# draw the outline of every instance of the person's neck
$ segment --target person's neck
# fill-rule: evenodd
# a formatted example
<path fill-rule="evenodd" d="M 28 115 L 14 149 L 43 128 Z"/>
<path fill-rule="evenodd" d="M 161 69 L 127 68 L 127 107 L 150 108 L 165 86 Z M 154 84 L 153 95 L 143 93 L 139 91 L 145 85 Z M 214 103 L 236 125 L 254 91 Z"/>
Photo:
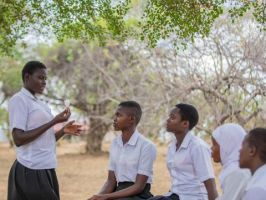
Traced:
<path fill-rule="evenodd" d="M 28 87 L 24 85 L 24 88 L 30 92 L 33 96 L 35 96 L 35 92 L 31 89 Z"/>
<path fill-rule="evenodd" d="M 262 162 L 260 159 L 256 159 L 253 163 L 254 164 L 251 164 L 250 170 L 253 176 L 256 171 L 258 169 L 262 166 L 266 164 L 266 163 Z"/>
<path fill-rule="evenodd" d="M 123 144 L 126 144 L 134 133 L 136 129 L 137 128 L 133 126 L 131 127 L 130 127 L 124 130 L 122 130 L 122 138 Z"/>
<path fill-rule="evenodd" d="M 186 135 L 186 134 L 190 131 L 186 130 L 182 132 L 178 132 L 174 133 L 177 141 L 176 148 L 176 150 L 178 150 L 182 143 Z"/>

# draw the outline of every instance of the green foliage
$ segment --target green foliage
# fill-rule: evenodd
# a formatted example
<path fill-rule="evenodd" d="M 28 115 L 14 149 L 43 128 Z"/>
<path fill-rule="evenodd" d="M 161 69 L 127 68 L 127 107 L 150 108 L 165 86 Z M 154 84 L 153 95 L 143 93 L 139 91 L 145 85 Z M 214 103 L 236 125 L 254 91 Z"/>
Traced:
<path fill-rule="evenodd" d="M 52 5 L 44 3 L 41 1 L 34 1 L 20 0 L 21 1 L 12 0 L 10 1 L 1 1 L 0 4 L 0 54 L 12 54 L 12 49 L 16 44 L 16 42 L 31 31 L 37 31 L 42 34 L 48 34 L 47 28 L 51 23 L 51 19 L 48 14 Z M 22 43 L 22 47 L 27 45 Z"/>
<path fill-rule="evenodd" d="M 252 1 L 240 0 L 236 5 L 235 7 L 229 10 L 229 12 L 231 16 L 233 21 L 237 18 L 244 16 L 244 14 L 250 10 L 252 11 L 252 14 L 256 21 L 259 23 L 261 30 L 266 31 L 266 3 L 262 1 Z"/>
<path fill-rule="evenodd" d="M 0 124 L 2 124 L 8 121 L 8 113 L 6 109 L 2 108 L 0 108 Z"/>
<path fill-rule="evenodd" d="M 1 88 L 6 98 L 9 98 L 10 97 L 20 89 L 22 85 L 21 72 L 21 63 L 10 58 L 3 58 L 1 59 L 0 70 L 0 80 L 2 84 L 2 88 Z"/>
<path fill-rule="evenodd" d="M 1 100 L 0 111 L 0 127 L 4 132 L 9 140 L 10 146 L 13 146 L 13 143 L 11 135 L 8 130 L 8 113 L 6 108 L 2 106 L 4 102 L 20 89 L 22 84 L 21 77 L 21 65 L 23 65 L 19 62 L 22 60 L 18 52 L 14 51 L 11 52 L 13 52 L 16 59 L 7 57 L 1 57 L 0 60 L 0 81 L 1 97 L 0 102 Z"/>
<path fill-rule="evenodd" d="M 113 37 L 111 38 L 121 39 L 125 38 L 126 29 L 124 22 L 124 18 L 129 8 L 129 1 L 127 0 L 119 3 L 115 5 L 109 0 L 89 0 L 85 1 L 67 0 L 62 1 L 54 1 L 53 10 L 54 18 L 53 29 L 59 41 L 63 41 L 67 38 L 81 39 L 85 41 L 94 40 L 98 40 L 101 44 L 105 43 L 106 38 Z"/>
<path fill-rule="evenodd" d="M 0 4 L 0 32 L 0 53 L 7 52 L 9 51 L 11 47 L 13 47 L 15 43 L 18 38 L 19 33 L 16 33 L 14 30 L 15 25 L 20 21 L 23 17 L 28 15 L 28 12 L 23 12 L 25 7 L 26 2 L 25 1 L 19 2 L 15 1 L 11 1 L 5 2 L 7 1 L 1 1 Z M 25 26 L 27 26 L 26 23 Z"/>
<path fill-rule="evenodd" d="M 142 39 L 146 38 L 150 42 L 151 46 L 156 46 L 157 41 L 161 39 L 165 39 L 172 36 L 182 41 L 183 40 L 193 41 L 197 34 L 204 36 L 208 34 L 212 25 L 214 21 L 219 15 L 223 13 L 223 0 L 219 1 L 202 1 L 192 0 L 188 1 L 162 0 L 155 0 L 151 1 L 148 1 L 148 5 L 147 5 L 141 26 L 143 29 L 142 35 Z"/>
<path fill-rule="evenodd" d="M 33 0 L 22 0 L 18 1 L 13 0 L 9 1 L 2 1 L 0 4 L 0 54 L 6 53 L 10 54 L 11 50 L 16 44 L 17 41 L 27 34 L 32 32 L 47 36 L 55 35 L 60 42 L 70 38 L 76 39 L 80 39 L 86 42 L 93 40 L 97 41 L 101 44 L 105 44 L 110 38 L 120 41 L 124 40 L 129 37 L 137 38 L 146 42 L 154 47 L 160 39 L 172 38 L 176 46 L 185 45 L 189 42 L 193 42 L 196 36 L 204 37 L 209 34 L 215 20 L 223 13 L 225 9 L 229 12 L 233 20 L 244 15 L 248 12 L 251 12 L 254 18 L 265 32 L 266 17 L 265 12 L 266 5 L 264 1 L 228 0 L 148 0 L 144 1 L 134 0 L 121 0 L 117 1 L 107 0 L 83 0 L 85 1 L 73 0 L 37 1 Z M 141 9 L 133 10 L 141 4 Z M 136 17 L 133 13 L 136 12 Z"/>

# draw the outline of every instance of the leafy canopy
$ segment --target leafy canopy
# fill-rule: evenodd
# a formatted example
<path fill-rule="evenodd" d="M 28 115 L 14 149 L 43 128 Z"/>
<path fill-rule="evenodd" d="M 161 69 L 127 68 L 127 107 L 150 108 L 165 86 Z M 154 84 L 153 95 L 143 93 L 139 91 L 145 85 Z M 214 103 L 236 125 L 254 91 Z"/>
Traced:
<path fill-rule="evenodd" d="M 189 41 L 193 41 L 198 36 L 204 37 L 208 34 L 215 20 L 225 11 L 229 13 L 233 20 L 244 15 L 249 11 L 261 27 L 262 32 L 266 30 L 265 26 L 266 16 L 265 12 L 266 4 L 263 0 L 252 1 L 250 0 L 144 0 L 62 0 L 46 1 L 26 0 L 0 1 L 0 53 L 10 53 L 17 41 L 29 33 L 36 33 L 48 37 L 55 35 L 60 42 L 70 38 L 85 40 L 98 40 L 101 44 L 105 43 L 106 39 L 112 38 L 118 40 L 125 40 L 126 38 L 133 37 L 144 41 L 154 47 L 160 39 L 173 38 L 176 46 L 181 44 L 185 45 Z"/>

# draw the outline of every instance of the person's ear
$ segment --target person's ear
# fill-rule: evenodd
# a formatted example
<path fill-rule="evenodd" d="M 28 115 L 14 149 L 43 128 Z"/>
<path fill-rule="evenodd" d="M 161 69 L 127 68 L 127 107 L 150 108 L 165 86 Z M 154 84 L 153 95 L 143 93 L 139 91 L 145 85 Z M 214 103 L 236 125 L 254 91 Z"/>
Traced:
<path fill-rule="evenodd" d="M 184 122 L 183 120 L 183 126 L 187 128 L 189 128 L 189 121 L 185 120 Z"/>
<path fill-rule="evenodd" d="M 249 147 L 249 154 L 252 158 L 253 157 L 257 154 L 257 148 L 253 145 Z"/>
<path fill-rule="evenodd" d="M 27 72 L 24 76 L 24 82 L 27 82 L 29 80 L 30 74 L 28 73 Z"/>
<path fill-rule="evenodd" d="M 136 116 L 132 115 L 131 114 L 130 119 L 133 123 L 135 121 L 135 117 Z"/>

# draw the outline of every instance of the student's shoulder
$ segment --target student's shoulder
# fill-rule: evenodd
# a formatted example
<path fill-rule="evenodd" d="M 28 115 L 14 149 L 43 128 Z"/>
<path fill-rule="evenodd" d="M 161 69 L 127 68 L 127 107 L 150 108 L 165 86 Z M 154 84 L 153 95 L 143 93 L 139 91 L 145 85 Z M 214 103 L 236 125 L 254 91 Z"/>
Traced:
<path fill-rule="evenodd" d="M 22 99 L 23 98 L 20 93 L 21 92 L 18 92 L 16 93 L 11 97 L 9 101 L 12 101 L 16 99 Z"/>
<path fill-rule="evenodd" d="M 8 104 L 15 104 L 15 106 L 18 102 L 22 103 L 25 103 L 25 99 L 24 98 L 22 94 L 21 96 L 21 92 L 18 92 L 16 93 L 9 99 Z"/>
<path fill-rule="evenodd" d="M 191 148 L 196 150 L 199 149 L 208 149 L 209 151 L 210 147 L 203 139 L 202 139 L 198 136 L 192 135 L 191 140 Z"/>
<path fill-rule="evenodd" d="M 139 138 L 142 144 L 142 145 L 156 149 L 156 147 L 154 143 L 149 139 L 141 134 L 139 134 Z"/>
<path fill-rule="evenodd" d="M 209 146 L 203 139 L 198 136 L 194 135 L 192 135 L 191 138 L 191 142 L 195 145 L 205 146 Z"/>

